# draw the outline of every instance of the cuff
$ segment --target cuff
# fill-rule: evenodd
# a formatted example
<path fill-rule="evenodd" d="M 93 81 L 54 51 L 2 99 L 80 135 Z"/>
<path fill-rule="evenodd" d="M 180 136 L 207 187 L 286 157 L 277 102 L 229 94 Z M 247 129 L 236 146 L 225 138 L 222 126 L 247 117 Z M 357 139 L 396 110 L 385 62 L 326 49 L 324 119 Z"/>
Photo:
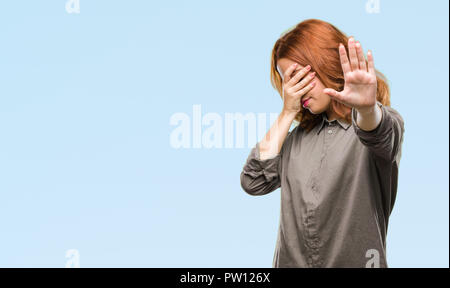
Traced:
<path fill-rule="evenodd" d="M 352 106 L 352 125 L 354 128 L 355 132 L 359 137 L 361 141 L 364 145 L 372 146 L 379 142 L 391 133 L 392 125 L 392 121 L 391 117 L 386 108 L 381 102 L 377 101 L 377 105 L 381 108 L 382 114 L 382 118 L 379 124 L 375 129 L 370 131 L 366 131 L 360 128 L 357 124 L 357 116 L 358 114 L 356 109 Z"/>
<path fill-rule="evenodd" d="M 263 174 L 267 181 L 270 181 L 279 176 L 278 166 L 282 154 L 278 154 L 271 158 L 263 160 L 260 159 L 259 141 L 252 149 L 243 170 L 244 174 L 250 175 L 251 177 L 255 178 Z"/>

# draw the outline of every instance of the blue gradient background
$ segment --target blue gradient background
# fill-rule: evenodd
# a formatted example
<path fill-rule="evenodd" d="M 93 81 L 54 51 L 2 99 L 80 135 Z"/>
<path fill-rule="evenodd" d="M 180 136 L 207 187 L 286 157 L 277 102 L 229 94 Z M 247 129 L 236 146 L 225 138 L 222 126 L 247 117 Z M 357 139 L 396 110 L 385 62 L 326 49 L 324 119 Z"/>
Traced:
<path fill-rule="evenodd" d="M 388 77 L 392 93 L 391 104 L 405 118 L 405 133 L 399 179 L 398 197 L 390 222 L 387 243 L 388 262 L 391 267 L 449 267 L 448 103 L 449 99 L 448 80 L 448 1 L 382 1 L 380 14 L 366 14 L 365 0 L 337 1 L 131 1 L 81 0 L 81 14 L 67 14 L 64 1 L 0 1 L 0 78 L 0 267 L 64 267 L 66 249 L 79 249 L 81 267 L 271 267 L 279 222 L 280 189 L 263 197 L 251 197 L 240 188 L 239 176 L 250 149 L 172 149 L 168 138 L 174 127 L 169 125 L 170 116 L 178 111 L 192 115 L 192 105 L 201 103 L 203 113 L 280 112 L 283 103 L 269 81 L 270 54 L 273 44 L 282 32 L 304 19 L 317 18 L 327 21 L 360 40 L 365 50 L 373 49 L 376 68 Z"/>

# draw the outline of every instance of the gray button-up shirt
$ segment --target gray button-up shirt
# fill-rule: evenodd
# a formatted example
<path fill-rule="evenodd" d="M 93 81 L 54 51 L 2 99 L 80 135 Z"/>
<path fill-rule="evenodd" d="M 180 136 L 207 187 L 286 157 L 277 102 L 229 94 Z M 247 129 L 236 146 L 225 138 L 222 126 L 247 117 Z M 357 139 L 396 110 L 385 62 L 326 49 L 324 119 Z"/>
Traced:
<path fill-rule="evenodd" d="M 252 148 L 240 176 L 241 186 L 249 195 L 264 195 L 281 187 L 281 213 L 277 240 L 272 267 L 387 267 L 386 254 L 386 236 L 389 217 L 394 205 L 397 189 L 398 173 L 404 130 L 404 120 L 396 110 L 377 101 L 382 111 L 382 121 L 373 131 L 365 131 L 359 128 L 356 123 L 357 111 L 352 107 L 352 124 L 339 120 L 328 121 L 326 113 L 322 113 L 323 121 L 309 132 L 298 126 L 288 133 L 279 154 L 269 159 L 259 160 L 259 142 Z"/>

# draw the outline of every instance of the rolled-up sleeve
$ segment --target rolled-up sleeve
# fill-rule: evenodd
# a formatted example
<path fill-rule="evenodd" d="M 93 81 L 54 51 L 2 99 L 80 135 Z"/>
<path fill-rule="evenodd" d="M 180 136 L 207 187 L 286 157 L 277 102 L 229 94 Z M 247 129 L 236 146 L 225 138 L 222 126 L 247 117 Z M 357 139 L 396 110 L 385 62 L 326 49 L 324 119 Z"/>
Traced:
<path fill-rule="evenodd" d="M 260 159 L 259 141 L 252 149 L 244 166 L 240 176 L 241 186 L 245 192 L 253 196 L 264 195 L 274 191 L 275 190 L 280 187 L 280 182 L 281 152 L 274 157 L 263 160 Z"/>
<path fill-rule="evenodd" d="M 375 156 L 391 162 L 395 161 L 399 163 L 401 155 L 401 146 L 403 141 L 404 127 L 404 121 L 401 115 L 394 109 L 388 106 L 383 105 L 381 102 L 377 101 L 377 105 L 381 108 L 382 114 L 382 119 L 378 126 L 374 130 L 368 131 L 362 130 L 357 124 L 357 112 L 355 108 L 352 108 L 352 125 L 354 128 L 356 134 L 359 138 L 362 144 L 368 147 Z"/>

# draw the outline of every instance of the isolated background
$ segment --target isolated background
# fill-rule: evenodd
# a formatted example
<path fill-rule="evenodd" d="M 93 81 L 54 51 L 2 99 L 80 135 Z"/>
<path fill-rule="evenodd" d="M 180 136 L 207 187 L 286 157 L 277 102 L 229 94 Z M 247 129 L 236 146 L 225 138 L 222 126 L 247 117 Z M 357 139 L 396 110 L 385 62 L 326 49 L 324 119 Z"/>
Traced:
<path fill-rule="evenodd" d="M 270 51 L 281 33 L 302 20 L 316 18 L 327 21 L 361 41 L 363 49 L 373 49 L 376 68 L 386 75 L 391 86 L 392 106 L 405 118 L 405 134 L 399 178 L 398 198 L 389 225 L 387 253 L 390 267 L 448 267 L 449 263 L 448 102 L 448 1 L 380 1 L 380 13 L 368 14 L 365 8 L 366 0 L 336 1 L 128 1 L 80 0 L 80 14 L 68 14 L 65 9 L 65 1 L 0 1 L 0 267 L 65 267 L 67 249 L 79 250 L 81 267 L 271 267 L 279 222 L 280 189 L 263 197 L 251 197 L 240 188 L 239 175 L 251 148 L 219 149 L 172 149 L 168 138 L 174 127 L 169 124 L 170 116 L 180 111 L 191 115 L 193 104 L 201 104 L 202 113 L 277 112 L 281 110 L 281 99 L 269 83 Z"/>

